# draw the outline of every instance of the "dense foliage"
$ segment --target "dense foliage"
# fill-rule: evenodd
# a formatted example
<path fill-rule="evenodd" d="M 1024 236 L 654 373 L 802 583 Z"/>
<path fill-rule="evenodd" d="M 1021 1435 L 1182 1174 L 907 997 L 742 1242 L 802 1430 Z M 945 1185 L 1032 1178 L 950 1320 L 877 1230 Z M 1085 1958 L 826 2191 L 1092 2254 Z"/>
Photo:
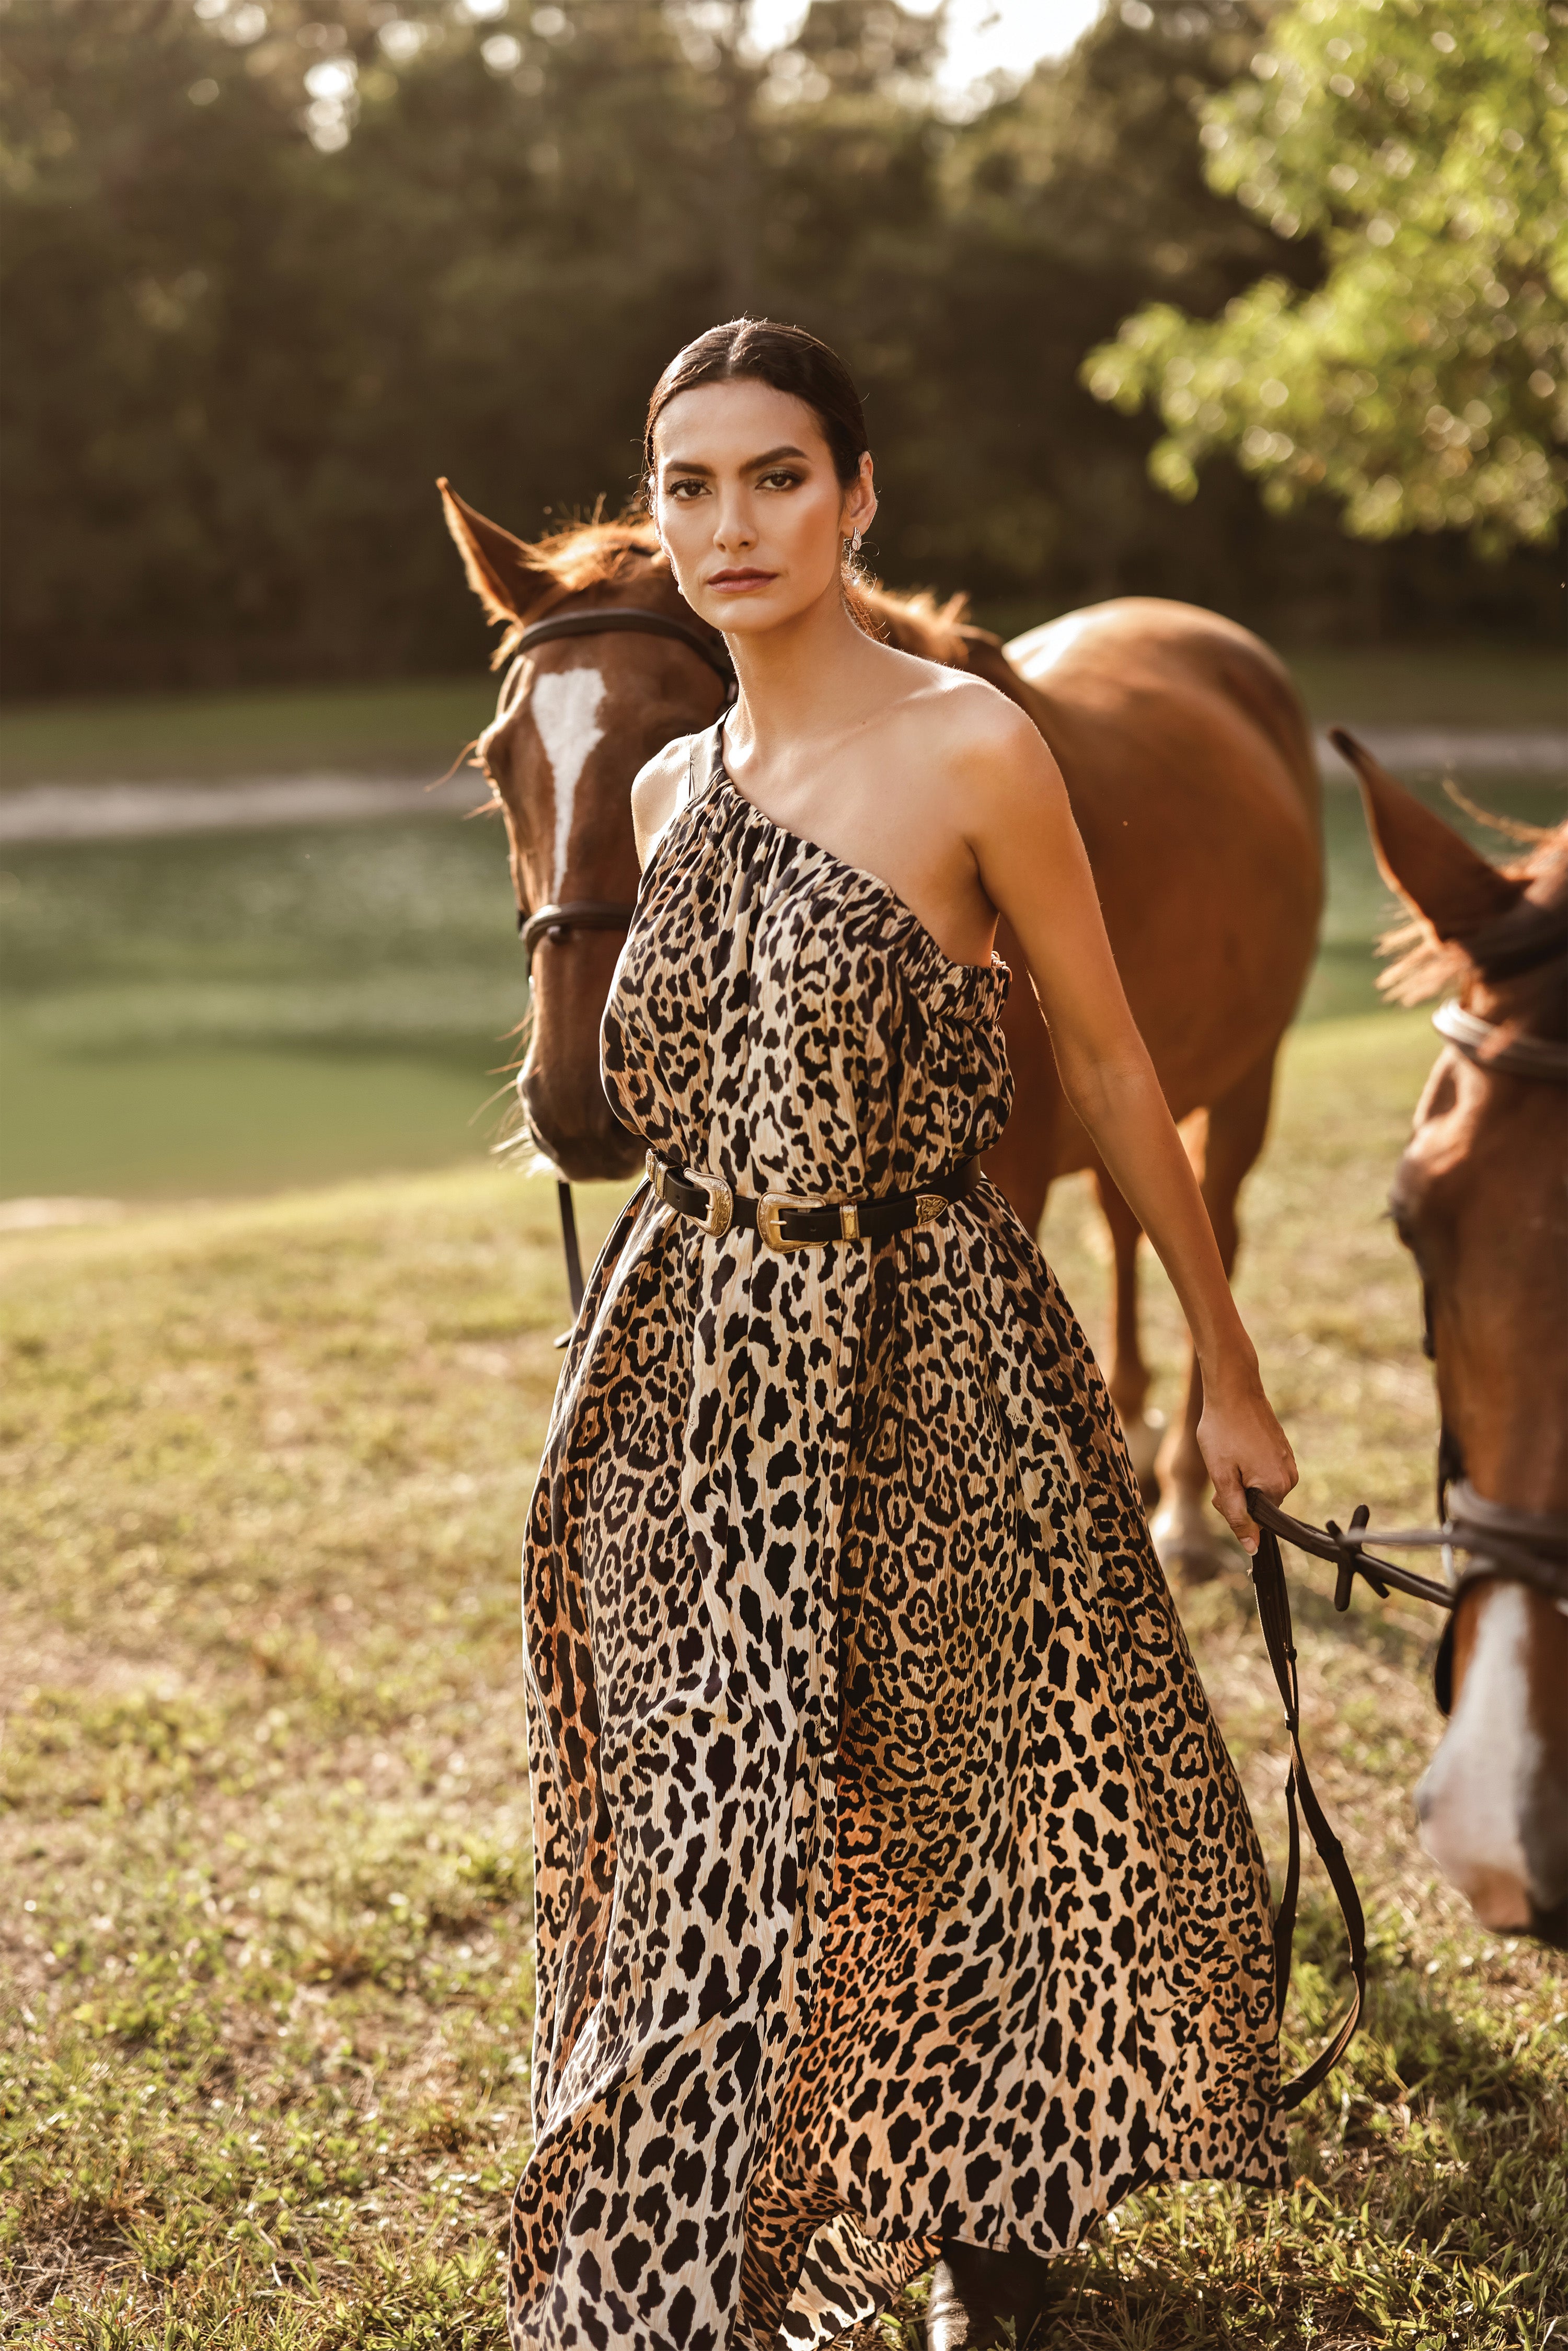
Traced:
<path fill-rule="evenodd" d="M 1243 78 L 1204 109 L 1209 181 L 1286 235 L 1312 235 L 1327 256 L 1323 282 L 1309 291 L 1270 274 L 1207 322 L 1164 302 L 1143 309 L 1087 364 L 1090 388 L 1128 410 L 1156 403 L 1168 431 L 1150 460 L 1155 477 L 1179 498 L 1195 494 L 1197 465 L 1216 448 L 1233 448 L 1280 511 L 1322 486 L 1343 505 L 1348 528 L 1371 539 L 1423 528 L 1470 528 L 1484 547 L 1549 538 L 1568 496 L 1568 5 L 1518 0 L 1290 0 Z"/>
<path fill-rule="evenodd" d="M 1539 629 L 1552 608 L 1549 556 L 1488 569 L 1451 536 L 1415 548 L 1357 549 L 1323 500 L 1284 525 L 1260 516 L 1242 473 L 1221 462 L 1186 513 L 1151 489 L 1144 466 L 1155 429 L 1096 402 L 1077 382 L 1084 353 L 1154 298 L 1205 317 L 1258 279 L 1307 290 L 1322 266 L 1316 241 L 1284 235 L 1205 180 L 1195 108 L 1237 83 L 1261 37 L 1253 0 L 1124 0 L 1068 58 L 960 126 L 942 120 L 929 85 L 931 26 L 888 0 L 817 0 L 793 48 L 762 60 L 743 44 L 737 0 L 3 0 L 7 57 L 0 131 L 10 355 L 0 419 L 11 549 L 4 601 L 8 692 L 437 671 L 475 660 L 483 637 L 442 532 L 431 483 L 438 472 L 518 530 L 630 492 L 645 388 L 682 339 L 742 307 L 800 319 L 842 347 L 864 385 L 884 498 L 873 559 L 892 580 L 967 588 L 1003 620 L 1130 589 L 1191 596 L 1301 637 L 1489 619 Z"/>

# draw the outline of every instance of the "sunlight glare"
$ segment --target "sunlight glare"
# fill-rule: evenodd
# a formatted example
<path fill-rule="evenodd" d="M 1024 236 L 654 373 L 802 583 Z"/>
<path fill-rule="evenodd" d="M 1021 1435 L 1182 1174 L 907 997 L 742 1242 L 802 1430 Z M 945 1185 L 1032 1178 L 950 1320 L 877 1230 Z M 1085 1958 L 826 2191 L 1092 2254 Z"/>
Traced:
<path fill-rule="evenodd" d="M 948 99 L 959 98 L 983 78 L 998 71 L 1023 78 L 1041 57 L 1063 55 L 1101 13 L 1102 0 L 950 0 L 946 42 L 937 78 L 939 90 Z M 752 0 L 748 28 L 751 46 L 766 54 L 797 38 L 808 10 L 799 0 Z M 903 0 L 911 15 L 933 15 L 940 0 Z"/>

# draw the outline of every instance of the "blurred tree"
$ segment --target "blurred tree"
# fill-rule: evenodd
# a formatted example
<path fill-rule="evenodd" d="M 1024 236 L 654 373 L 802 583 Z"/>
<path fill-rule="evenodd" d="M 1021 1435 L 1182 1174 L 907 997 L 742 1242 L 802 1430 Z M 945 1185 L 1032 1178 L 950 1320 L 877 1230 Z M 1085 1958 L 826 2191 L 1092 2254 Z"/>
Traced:
<path fill-rule="evenodd" d="M 1157 428 L 1093 401 L 1076 381 L 1082 353 L 1152 298 L 1212 313 L 1260 277 L 1309 289 L 1322 264 L 1312 236 L 1286 237 L 1207 182 L 1194 109 L 1243 74 L 1260 39 L 1250 0 L 1120 0 L 1074 53 L 959 125 L 942 119 L 930 80 L 938 27 L 890 0 L 815 0 L 793 45 L 765 59 L 746 46 L 740 0 L 1 0 L 6 30 L 0 100 L 1 287 L 9 339 L 0 411 L 8 559 L 0 589 L 8 693 L 435 672 L 479 660 L 488 639 L 458 581 L 431 485 L 436 473 L 523 532 L 633 493 L 646 390 L 684 340 L 742 307 L 797 319 L 841 347 L 863 387 L 885 499 L 874 556 L 892 579 L 968 590 L 1001 617 L 1129 590 L 1188 596 L 1296 635 L 1489 614 L 1539 627 L 1552 590 L 1549 558 L 1517 557 L 1505 579 L 1485 579 L 1452 533 L 1405 548 L 1354 546 L 1325 504 L 1281 523 L 1261 515 L 1244 475 L 1221 456 L 1184 511 L 1150 489 L 1144 462 Z"/>
<path fill-rule="evenodd" d="M 1068 598 L 1104 596 L 1129 583 L 1219 602 L 1234 593 L 1245 563 L 1224 485 L 1186 525 L 1186 541 L 1139 478 L 1146 435 L 1135 439 L 1082 392 L 1077 380 L 1082 352 L 1141 299 L 1176 288 L 1193 308 L 1215 308 L 1266 267 L 1311 275 L 1314 255 L 1289 246 L 1206 184 L 1193 105 L 1241 70 L 1256 41 L 1256 21 L 1245 0 L 1222 0 L 1209 8 L 1133 0 L 1103 16 L 1068 58 L 1040 68 L 1015 98 L 994 106 L 948 141 L 943 164 L 941 258 L 930 266 L 922 346 L 943 354 L 939 371 L 914 371 L 930 477 L 899 550 L 905 565 L 936 556 L 942 571 L 1019 595 L 1048 580 Z"/>
<path fill-rule="evenodd" d="M 1203 109 L 1209 182 L 1284 236 L 1315 238 L 1328 264 L 1322 284 L 1309 290 L 1271 271 L 1207 322 L 1165 302 L 1144 308 L 1084 363 L 1091 390 L 1127 412 L 1155 403 L 1167 430 L 1149 459 L 1154 479 L 1178 499 L 1194 496 L 1199 464 L 1215 450 L 1233 449 L 1278 513 L 1321 489 L 1342 505 L 1345 528 L 1366 538 L 1467 527 L 1485 550 L 1551 538 L 1568 487 L 1568 6 L 1516 0 L 1291 0 L 1271 21 L 1247 78 Z"/>

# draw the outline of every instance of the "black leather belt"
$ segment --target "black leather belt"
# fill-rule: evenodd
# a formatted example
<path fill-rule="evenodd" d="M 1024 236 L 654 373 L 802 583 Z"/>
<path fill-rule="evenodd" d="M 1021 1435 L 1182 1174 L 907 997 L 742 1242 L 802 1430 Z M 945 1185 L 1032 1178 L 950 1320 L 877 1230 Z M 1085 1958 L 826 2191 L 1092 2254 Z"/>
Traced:
<path fill-rule="evenodd" d="M 841 1239 L 877 1240 L 937 1222 L 953 1202 L 975 1190 L 982 1179 L 979 1161 L 972 1158 L 933 1178 L 920 1190 L 881 1195 L 834 1204 L 770 1193 L 758 1198 L 735 1192 L 720 1178 L 668 1166 L 650 1149 L 645 1165 L 653 1194 L 662 1201 L 698 1222 L 706 1233 L 716 1238 L 732 1229 L 755 1229 L 769 1249 L 787 1251 Z"/>

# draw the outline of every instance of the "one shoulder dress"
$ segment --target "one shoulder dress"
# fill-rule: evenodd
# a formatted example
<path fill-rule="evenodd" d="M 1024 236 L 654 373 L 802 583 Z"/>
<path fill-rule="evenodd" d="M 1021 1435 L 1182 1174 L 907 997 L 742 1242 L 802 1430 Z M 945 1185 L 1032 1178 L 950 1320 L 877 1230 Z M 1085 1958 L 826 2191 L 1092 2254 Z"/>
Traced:
<path fill-rule="evenodd" d="M 507 2307 L 514 2346 L 674 2351 L 824 2346 L 922 2272 L 947 2238 L 1051 2256 L 1145 2183 L 1201 2178 L 1284 2183 L 1268 1886 L 1255 1832 L 1156 1560 L 1113 1405 L 1081 1330 L 1030 1234 L 988 1180 L 918 1230 L 779 1252 L 751 1229 L 715 1237 L 640 1185 L 601 1255 L 565 1362 L 526 1535 L 524 1618 L 537 1927 L 532 2151 L 514 2198 Z M 833 1201 L 915 1189 L 995 1144 L 1012 1101 L 1000 1017 L 1008 970 L 954 963 L 885 882 L 767 819 L 727 777 L 719 729 L 694 742 L 696 784 L 651 859 L 602 1021 L 602 1079 L 618 1115 L 667 1166 L 719 1176 L 737 1193 Z"/>

